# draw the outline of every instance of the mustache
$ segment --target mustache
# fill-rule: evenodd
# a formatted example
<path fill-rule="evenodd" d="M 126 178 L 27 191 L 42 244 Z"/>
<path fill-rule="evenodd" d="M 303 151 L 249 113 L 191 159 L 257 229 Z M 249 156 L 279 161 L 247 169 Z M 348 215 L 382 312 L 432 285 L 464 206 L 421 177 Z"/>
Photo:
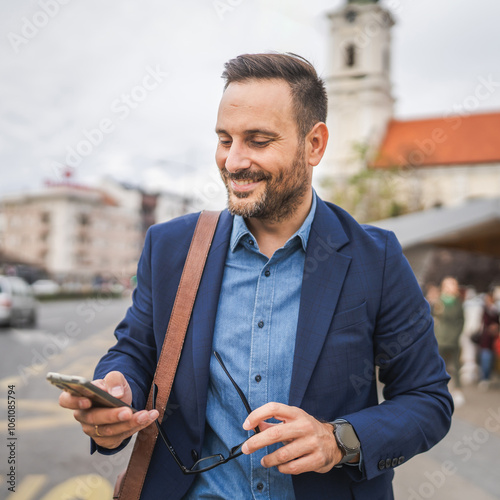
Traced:
<path fill-rule="evenodd" d="M 256 182 L 264 180 L 268 180 L 271 176 L 271 175 L 261 172 L 245 170 L 233 173 L 228 172 L 227 168 L 222 168 L 221 173 L 222 177 L 226 180 L 233 180 L 237 181 L 246 180 L 250 180 Z"/>

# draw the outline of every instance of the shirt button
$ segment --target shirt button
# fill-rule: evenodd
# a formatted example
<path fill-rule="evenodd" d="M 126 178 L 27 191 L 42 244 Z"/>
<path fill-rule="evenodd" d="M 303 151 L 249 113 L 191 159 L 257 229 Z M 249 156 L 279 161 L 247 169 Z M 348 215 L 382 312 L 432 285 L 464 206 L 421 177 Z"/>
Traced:
<path fill-rule="evenodd" d="M 263 328 L 264 327 L 264 323 L 261 319 L 261 321 L 259 321 L 258 326 L 259 328 Z"/>
<path fill-rule="evenodd" d="M 255 377 L 255 381 L 258 382 L 259 382 L 263 379 L 262 378 L 260 375 L 256 375 Z"/>
<path fill-rule="evenodd" d="M 267 277 L 271 276 L 269 275 L 271 274 L 269 269 L 268 268 L 265 272 L 265 276 Z"/>
<path fill-rule="evenodd" d="M 258 483 L 257 486 L 257 490 L 262 491 L 264 488 L 264 484 L 262 483 Z"/>
<path fill-rule="evenodd" d="M 254 240 L 253 239 L 249 239 L 249 244 L 253 246 L 254 244 Z"/>

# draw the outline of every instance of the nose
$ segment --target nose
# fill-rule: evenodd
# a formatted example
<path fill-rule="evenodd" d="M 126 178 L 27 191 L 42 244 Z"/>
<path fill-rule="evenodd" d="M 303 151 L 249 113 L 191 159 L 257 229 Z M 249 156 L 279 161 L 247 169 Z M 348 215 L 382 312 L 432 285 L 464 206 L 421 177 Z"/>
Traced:
<path fill-rule="evenodd" d="M 230 147 L 225 160 L 225 167 L 229 173 L 235 173 L 241 170 L 245 169 L 250 168 L 252 162 L 249 157 L 247 148 L 243 145 L 239 144 L 234 140 Z"/>

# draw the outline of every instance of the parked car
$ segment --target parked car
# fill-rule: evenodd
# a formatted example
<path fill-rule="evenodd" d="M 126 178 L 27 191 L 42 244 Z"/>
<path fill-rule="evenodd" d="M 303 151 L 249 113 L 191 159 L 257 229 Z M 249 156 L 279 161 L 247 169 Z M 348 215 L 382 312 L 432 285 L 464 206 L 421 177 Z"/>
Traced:
<path fill-rule="evenodd" d="M 35 295 L 38 296 L 43 296 L 54 295 L 58 294 L 61 290 L 60 284 L 48 279 L 41 279 L 34 282 L 31 286 Z"/>
<path fill-rule="evenodd" d="M 22 321 L 30 325 L 35 325 L 37 318 L 37 302 L 34 296 L 31 286 L 22 279 L 18 277 L 10 276 L 0 276 L 0 325 L 7 325 L 14 324 Z"/>

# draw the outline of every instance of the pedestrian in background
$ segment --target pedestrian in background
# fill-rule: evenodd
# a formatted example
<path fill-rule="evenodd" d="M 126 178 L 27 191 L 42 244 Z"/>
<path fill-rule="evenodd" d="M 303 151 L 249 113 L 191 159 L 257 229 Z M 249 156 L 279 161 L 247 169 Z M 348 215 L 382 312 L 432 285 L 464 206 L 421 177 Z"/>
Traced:
<path fill-rule="evenodd" d="M 461 333 L 464 325 L 464 317 L 462 300 L 460 294 L 459 282 L 453 277 L 449 276 L 442 280 L 439 298 L 432 303 L 432 312 L 435 322 L 435 333 L 439 348 L 439 352 L 445 361 L 448 370 L 452 376 L 452 380 L 455 386 L 455 390 L 452 394 L 456 405 L 458 406 L 464 402 L 464 398 L 460 388 L 460 346 L 459 342 Z"/>
<path fill-rule="evenodd" d="M 479 343 L 480 351 L 480 361 L 482 373 L 480 388 L 488 389 L 490 384 L 492 368 L 495 360 L 495 356 L 494 345 L 499 336 L 499 324 L 500 322 L 498 309 L 495 303 L 493 290 L 485 295 L 482 322 L 481 335 Z"/>

